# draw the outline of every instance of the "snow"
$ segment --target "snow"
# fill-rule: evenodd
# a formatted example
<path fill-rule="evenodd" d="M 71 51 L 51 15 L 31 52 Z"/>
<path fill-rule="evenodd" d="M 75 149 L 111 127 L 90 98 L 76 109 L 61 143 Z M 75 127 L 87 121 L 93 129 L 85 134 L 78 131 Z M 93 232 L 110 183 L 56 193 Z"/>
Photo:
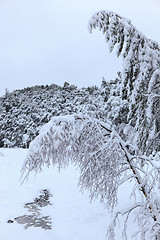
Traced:
<path fill-rule="evenodd" d="M 50 167 L 49 169 L 44 167 L 44 171 L 36 175 L 32 174 L 30 175 L 29 180 L 21 185 L 20 179 L 22 166 L 28 150 L 20 149 L 9 149 L 1 148 L 0 151 L 0 216 L 0 239 L 4 240 L 35 239 L 35 237 L 40 240 L 82 240 L 80 239 L 86 240 L 90 239 L 95 240 L 102 240 L 106 239 L 107 227 L 111 220 L 108 212 L 102 204 L 96 201 L 91 204 L 87 193 L 81 193 L 77 187 L 79 175 L 73 166 L 70 166 L 59 173 L 57 169 Z M 24 208 L 24 203 L 31 202 L 39 195 L 39 192 L 44 189 L 48 189 L 53 196 L 50 199 L 52 205 L 43 208 L 41 211 L 44 215 L 49 215 L 52 219 L 52 230 L 45 230 L 41 228 L 32 227 L 25 230 L 23 225 L 15 222 L 11 223 L 6 223 L 9 219 L 14 220 L 14 218 L 27 214 L 27 209 Z"/>
<path fill-rule="evenodd" d="M 106 240 L 106 233 L 113 217 L 107 208 L 101 203 L 98 200 L 91 203 L 89 199 L 89 194 L 86 192 L 83 193 L 79 191 L 78 184 L 79 174 L 75 167 L 71 165 L 59 172 L 56 168 L 50 167 L 51 168 L 44 167 L 42 172 L 38 173 L 35 177 L 34 173 L 30 174 L 28 181 L 27 181 L 22 184 L 20 180 L 21 172 L 28 150 L 16 148 L 14 149 L 1 148 L 0 151 L 0 227 L 0 240 L 22 240 L 35 239 L 35 237 L 39 240 L 91 240 Z M 36 227 L 32 227 L 25 229 L 23 224 L 19 224 L 15 221 L 12 223 L 6 223 L 10 220 L 14 220 L 14 218 L 29 214 L 28 210 L 24 208 L 24 204 L 32 202 L 39 194 L 43 189 L 48 189 L 52 196 L 50 199 L 51 205 L 41 208 L 41 214 L 44 216 L 50 216 L 52 220 L 52 230 L 46 230 Z M 125 185 L 120 188 L 120 202 L 116 210 L 125 209 L 131 205 L 130 198 L 130 187 Z M 130 219 L 128 227 L 129 239 L 131 239 L 131 234 L 137 230 L 136 224 L 134 222 L 134 216 Z M 115 240 L 120 240 L 123 226 L 123 216 L 116 226 L 116 236 Z"/>

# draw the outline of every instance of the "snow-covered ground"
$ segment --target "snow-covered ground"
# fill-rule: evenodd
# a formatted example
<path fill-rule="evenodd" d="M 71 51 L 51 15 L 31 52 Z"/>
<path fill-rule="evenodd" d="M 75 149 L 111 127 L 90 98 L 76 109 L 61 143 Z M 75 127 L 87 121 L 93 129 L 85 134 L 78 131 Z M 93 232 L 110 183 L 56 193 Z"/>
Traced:
<path fill-rule="evenodd" d="M 21 171 L 27 151 L 28 150 L 18 149 L 0 149 L 0 240 L 29 240 L 36 239 L 41 240 L 105 240 L 106 236 L 107 228 L 111 220 L 110 214 L 106 208 L 98 200 L 91 203 L 89 201 L 88 193 L 81 193 L 77 187 L 79 175 L 74 167 L 70 166 L 59 173 L 57 169 L 50 167 L 49 169 L 44 167 L 44 171 L 36 175 L 32 174 L 30 175 L 29 180 L 21 185 L 20 179 Z M 28 214 L 28 210 L 24 206 L 25 203 L 32 202 L 39 194 L 43 189 L 48 189 L 52 195 L 49 202 L 53 203 L 41 209 L 41 214 L 45 216 L 50 216 L 52 220 L 52 230 L 47 230 L 37 227 L 32 227 L 25 229 L 23 224 L 19 224 L 15 221 L 12 223 L 6 223 L 10 220 L 23 215 Z M 125 205 L 128 201 L 127 191 L 123 192 L 121 195 L 123 205 Z M 117 239 L 121 239 L 119 236 Z"/>

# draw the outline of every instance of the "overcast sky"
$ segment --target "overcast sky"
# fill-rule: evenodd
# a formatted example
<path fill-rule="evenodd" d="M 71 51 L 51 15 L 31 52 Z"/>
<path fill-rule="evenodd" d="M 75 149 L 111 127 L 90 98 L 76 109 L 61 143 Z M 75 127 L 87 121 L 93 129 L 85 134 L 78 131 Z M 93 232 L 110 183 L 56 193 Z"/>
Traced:
<path fill-rule="evenodd" d="M 66 81 L 79 87 L 95 85 L 100 86 L 103 76 L 106 79 L 115 79 L 117 71 L 121 70 L 121 60 L 116 58 L 114 53 L 110 54 L 102 33 L 96 31 L 92 34 L 89 33 L 87 28 L 88 22 L 92 15 L 99 10 L 109 10 L 114 11 L 125 17 L 131 19 L 133 24 L 148 37 L 157 41 L 160 43 L 160 0 L 0 0 L 0 92 L 0 96 L 4 94 L 6 87 L 9 91 L 35 85 L 43 85 L 55 83 L 61 85 Z"/>

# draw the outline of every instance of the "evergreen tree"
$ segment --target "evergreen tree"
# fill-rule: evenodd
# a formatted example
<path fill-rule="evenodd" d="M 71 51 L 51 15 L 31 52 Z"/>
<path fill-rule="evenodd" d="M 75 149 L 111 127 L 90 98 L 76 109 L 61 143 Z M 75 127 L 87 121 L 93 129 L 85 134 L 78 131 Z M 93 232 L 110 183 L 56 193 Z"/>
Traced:
<path fill-rule="evenodd" d="M 104 95 L 101 95 L 101 90 L 96 87 L 91 87 L 79 89 L 75 86 L 65 82 L 63 88 L 54 84 L 47 86 L 36 86 L 15 91 L 10 93 L 7 90 L 5 96 L 1 97 L 0 100 L 2 111 L 0 109 L 0 127 L 1 131 L 0 136 L 0 147 L 16 147 L 14 146 L 27 148 L 30 142 L 37 136 L 39 131 L 43 125 L 50 121 L 51 117 L 61 115 L 67 115 L 80 112 L 88 113 L 92 114 L 92 116 L 103 119 L 107 116 L 105 108 Z"/>

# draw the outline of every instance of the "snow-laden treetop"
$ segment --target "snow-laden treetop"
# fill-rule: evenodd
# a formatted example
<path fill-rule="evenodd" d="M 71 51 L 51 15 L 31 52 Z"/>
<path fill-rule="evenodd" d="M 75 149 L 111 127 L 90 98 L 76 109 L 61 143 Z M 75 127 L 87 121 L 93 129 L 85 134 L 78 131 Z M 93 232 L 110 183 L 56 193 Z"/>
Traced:
<path fill-rule="evenodd" d="M 137 127 L 135 128 L 139 134 L 140 143 L 139 144 L 141 149 L 146 148 L 145 143 L 147 139 L 151 138 L 160 132 L 160 118 L 157 116 L 160 116 L 160 46 L 155 41 L 151 40 L 146 37 L 132 25 L 130 20 L 122 17 L 115 13 L 106 11 L 100 11 L 93 15 L 89 23 L 89 29 L 91 33 L 94 28 L 99 28 L 105 35 L 105 39 L 109 46 L 110 52 L 114 49 L 115 45 L 117 46 L 117 56 L 122 56 L 123 60 L 122 82 L 121 89 L 121 94 L 122 98 L 127 99 L 130 103 L 130 109 L 128 117 L 130 120 L 132 125 Z"/>
<path fill-rule="evenodd" d="M 124 83 L 123 81 L 124 87 L 128 85 L 126 94 L 129 95 L 138 90 L 142 81 L 147 81 L 147 79 L 153 77 L 157 74 L 160 75 L 160 46 L 154 41 L 147 38 L 131 24 L 131 21 L 127 19 L 122 17 L 115 13 L 106 11 L 100 11 L 93 15 L 93 16 L 89 23 L 89 30 L 91 33 L 94 28 L 99 28 L 105 35 L 105 39 L 109 46 L 110 52 L 114 49 L 115 45 L 117 45 L 117 56 L 123 55 L 124 65 Z M 139 84 L 135 86 L 134 83 L 137 78 Z M 151 84 L 147 90 L 151 91 Z M 133 100 L 134 95 L 133 93 L 132 100 Z"/>

